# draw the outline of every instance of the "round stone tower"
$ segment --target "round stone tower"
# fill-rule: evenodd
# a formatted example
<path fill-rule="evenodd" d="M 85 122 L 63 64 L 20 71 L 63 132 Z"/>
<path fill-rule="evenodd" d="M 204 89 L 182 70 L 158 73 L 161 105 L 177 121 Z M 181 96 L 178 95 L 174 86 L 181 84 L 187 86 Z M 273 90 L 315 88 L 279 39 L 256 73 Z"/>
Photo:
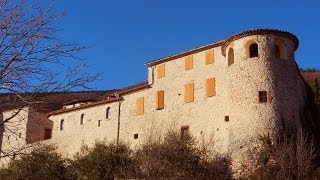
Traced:
<path fill-rule="evenodd" d="M 290 33 L 277 30 L 259 29 L 246 31 L 232 36 L 223 42 L 222 49 L 222 54 L 226 57 L 227 63 L 228 75 L 226 81 L 228 84 L 229 121 L 229 150 L 235 160 L 243 165 L 247 163 L 243 158 L 248 156 L 247 151 L 259 146 L 258 136 L 272 136 L 280 130 L 287 130 L 299 127 L 300 117 L 299 109 L 300 104 L 299 99 L 299 90 L 298 85 L 299 71 L 296 63 L 294 59 L 294 53 L 298 46 L 298 40 L 296 36 Z M 232 152 L 238 152 L 233 155 Z"/>

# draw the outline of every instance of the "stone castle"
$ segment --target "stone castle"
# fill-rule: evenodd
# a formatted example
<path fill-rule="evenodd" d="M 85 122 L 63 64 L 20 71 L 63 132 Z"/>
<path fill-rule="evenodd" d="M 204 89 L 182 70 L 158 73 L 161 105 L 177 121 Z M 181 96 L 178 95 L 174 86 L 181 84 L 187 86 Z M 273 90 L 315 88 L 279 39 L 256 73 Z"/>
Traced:
<path fill-rule="evenodd" d="M 243 163 L 244 155 L 249 149 L 258 146 L 257 139 L 258 135 L 272 136 L 280 130 L 301 127 L 304 111 L 306 104 L 306 84 L 299 72 L 294 55 L 299 43 L 297 37 L 290 33 L 278 30 L 263 29 L 245 31 L 229 37 L 224 40 L 152 61 L 146 64 L 148 68 L 148 81 L 107 93 L 100 101 L 83 100 L 73 101 L 64 104 L 63 108 L 45 113 L 39 113 L 36 109 L 26 106 L 21 109 L 12 109 L 4 111 L 1 118 L 8 117 L 15 113 L 20 115 L 13 117 L 11 125 L 15 123 L 17 137 L 3 137 L 0 143 L 3 152 L 7 149 L 12 149 L 29 145 L 39 141 L 56 144 L 60 153 L 66 157 L 72 157 L 85 144 L 93 144 L 96 140 L 121 141 L 128 143 L 134 148 L 145 142 L 149 137 L 158 137 L 170 130 L 180 131 L 182 139 L 187 133 L 200 140 L 213 142 L 215 150 L 220 153 L 230 153 L 236 167 Z M 2 134 L 6 131 L 4 127 Z"/>

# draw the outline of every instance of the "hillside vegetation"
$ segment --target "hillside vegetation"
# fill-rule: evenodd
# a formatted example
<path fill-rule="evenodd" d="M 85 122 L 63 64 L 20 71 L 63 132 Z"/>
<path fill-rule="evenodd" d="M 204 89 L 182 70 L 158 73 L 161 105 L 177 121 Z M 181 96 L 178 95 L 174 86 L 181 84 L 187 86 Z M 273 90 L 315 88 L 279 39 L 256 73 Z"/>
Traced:
<path fill-rule="evenodd" d="M 62 158 L 55 150 L 53 146 L 44 146 L 34 150 L 30 155 L 24 155 L 20 159 L 12 161 L 8 167 L 0 170 L 0 179 L 6 179 L 10 180 L 17 179 L 71 179 L 87 179 L 94 180 L 119 178 L 120 179 L 229 179 L 233 179 L 232 174 L 230 157 L 227 155 L 216 154 L 210 150 L 210 144 L 199 144 L 191 137 L 187 137 L 183 139 L 176 133 L 170 132 L 162 140 L 156 141 L 149 141 L 134 151 L 124 144 L 98 142 L 92 147 L 84 146 L 80 152 L 71 160 Z M 239 178 L 248 179 L 312 179 L 320 175 L 316 170 L 319 165 L 315 161 L 317 154 L 317 149 L 313 142 L 311 137 L 305 134 L 301 131 L 296 135 L 281 134 L 277 139 L 271 139 L 267 137 L 260 137 L 262 148 L 260 153 L 256 154 L 257 161 L 256 168 L 251 174 L 244 175 Z"/>

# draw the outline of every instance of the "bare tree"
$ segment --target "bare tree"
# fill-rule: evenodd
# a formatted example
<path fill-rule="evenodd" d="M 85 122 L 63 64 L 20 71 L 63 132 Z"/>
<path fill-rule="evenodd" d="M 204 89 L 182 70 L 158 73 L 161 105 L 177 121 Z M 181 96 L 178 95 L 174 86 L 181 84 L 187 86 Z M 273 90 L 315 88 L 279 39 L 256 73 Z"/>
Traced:
<path fill-rule="evenodd" d="M 11 122 L 24 110 L 23 106 L 30 106 L 35 105 L 42 101 L 47 94 L 53 92 L 60 92 L 89 89 L 88 85 L 99 77 L 99 74 L 91 73 L 87 70 L 87 66 L 83 58 L 81 58 L 79 53 L 88 47 L 75 42 L 66 42 L 61 37 L 61 29 L 58 25 L 59 20 L 64 14 L 56 11 L 52 2 L 48 5 L 41 4 L 36 2 L 31 4 L 23 0 L 0 0 L 0 94 L 5 93 L 11 97 L 2 101 L 0 107 L 1 114 L 10 107 L 19 108 L 8 116 L 3 116 L 0 120 L 0 132 L 11 133 L 11 135 L 19 136 L 15 128 L 18 128 L 17 122 Z M 6 152 L 0 149 L 0 157 L 3 156 L 12 155 L 12 153 Z M 2 137 L 0 140 L 0 147 L 1 149 L 1 142 L 7 140 Z M 21 122 L 26 120 L 22 118 Z"/>

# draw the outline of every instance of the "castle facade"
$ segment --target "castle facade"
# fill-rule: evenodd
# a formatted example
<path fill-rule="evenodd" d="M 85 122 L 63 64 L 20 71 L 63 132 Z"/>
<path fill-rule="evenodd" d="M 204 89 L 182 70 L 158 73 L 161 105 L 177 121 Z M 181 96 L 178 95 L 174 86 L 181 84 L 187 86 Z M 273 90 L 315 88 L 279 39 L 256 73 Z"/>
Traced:
<path fill-rule="evenodd" d="M 182 138 L 189 133 L 200 141 L 212 142 L 216 152 L 230 154 L 235 165 L 240 167 L 247 151 L 258 146 L 257 139 L 259 135 L 272 136 L 280 130 L 300 127 L 302 119 L 301 115 L 305 105 L 305 83 L 299 72 L 294 56 L 299 43 L 297 36 L 284 31 L 265 29 L 243 31 L 224 40 L 152 61 L 146 64 L 148 68 L 148 80 L 139 84 L 118 90 L 105 97 L 104 101 L 92 102 L 73 102 L 65 104 L 64 108 L 51 112 L 40 118 L 33 118 L 29 115 L 25 115 L 27 124 L 23 125 L 23 129 L 32 129 L 35 133 L 31 137 L 35 140 L 44 140 L 43 142 L 56 144 L 60 153 L 67 157 L 72 157 L 85 144 L 92 145 L 96 140 L 117 141 L 122 141 L 130 144 L 133 148 L 140 145 L 150 138 L 157 138 L 170 130 L 179 131 Z M 7 147 L 6 142 L 2 141 L 2 149 Z M 21 135 L 27 137 L 28 130 Z M 26 108 L 30 115 L 31 110 Z M 24 140 L 20 144 L 25 144 Z"/>

